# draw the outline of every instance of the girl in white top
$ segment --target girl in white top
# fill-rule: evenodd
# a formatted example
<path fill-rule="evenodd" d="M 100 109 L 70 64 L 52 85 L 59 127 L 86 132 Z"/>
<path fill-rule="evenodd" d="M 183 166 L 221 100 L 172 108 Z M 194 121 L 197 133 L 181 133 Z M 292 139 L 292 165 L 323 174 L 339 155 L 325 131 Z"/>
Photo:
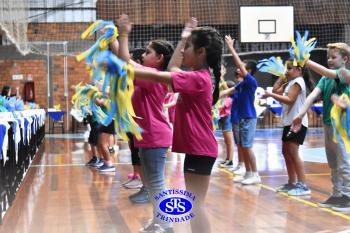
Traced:
<path fill-rule="evenodd" d="M 297 133 L 292 132 L 290 128 L 294 119 L 297 115 L 304 103 L 306 98 L 306 94 L 307 86 L 311 90 L 311 83 L 309 79 L 309 72 L 305 72 L 303 68 L 299 66 L 293 66 L 293 61 L 287 61 L 287 69 L 286 78 L 279 78 L 274 85 L 272 92 L 265 91 L 263 98 L 272 97 L 283 104 L 283 108 L 282 121 L 283 125 L 282 146 L 282 152 L 285 159 L 288 175 L 288 183 L 281 186 L 276 189 L 277 192 L 285 192 L 291 195 L 308 195 L 312 193 L 305 183 L 305 174 L 302 161 L 299 156 L 299 145 L 302 145 L 305 138 L 308 125 L 308 118 L 306 114 L 302 119 L 302 129 Z"/>

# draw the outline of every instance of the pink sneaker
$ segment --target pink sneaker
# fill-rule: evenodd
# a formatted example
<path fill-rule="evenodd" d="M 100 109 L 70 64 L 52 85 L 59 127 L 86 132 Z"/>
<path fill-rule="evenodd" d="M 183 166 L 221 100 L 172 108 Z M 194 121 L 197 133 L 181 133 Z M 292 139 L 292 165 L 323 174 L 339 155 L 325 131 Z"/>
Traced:
<path fill-rule="evenodd" d="M 140 175 L 137 173 L 129 173 L 128 176 L 129 181 L 131 179 L 139 178 L 140 180 Z"/>

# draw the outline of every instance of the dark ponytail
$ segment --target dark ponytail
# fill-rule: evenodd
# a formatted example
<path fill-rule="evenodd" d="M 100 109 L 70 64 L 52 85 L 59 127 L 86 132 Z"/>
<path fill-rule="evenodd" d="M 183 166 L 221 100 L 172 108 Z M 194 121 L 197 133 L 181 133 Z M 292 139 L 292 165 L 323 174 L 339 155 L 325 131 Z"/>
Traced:
<path fill-rule="evenodd" d="M 206 61 L 209 67 L 212 69 L 215 80 L 212 105 L 215 105 L 219 97 L 219 85 L 221 74 L 221 60 L 222 56 L 223 42 L 220 35 L 218 31 L 212 27 L 198 27 L 192 31 L 192 41 L 195 49 L 198 49 L 202 47 L 206 49 Z"/>
<path fill-rule="evenodd" d="M 212 105 L 215 105 L 219 98 L 220 90 L 219 91 L 219 86 L 221 74 L 221 66 L 220 64 L 216 67 L 212 67 L 215 80 L 213 95 L 213 98 Z"/>

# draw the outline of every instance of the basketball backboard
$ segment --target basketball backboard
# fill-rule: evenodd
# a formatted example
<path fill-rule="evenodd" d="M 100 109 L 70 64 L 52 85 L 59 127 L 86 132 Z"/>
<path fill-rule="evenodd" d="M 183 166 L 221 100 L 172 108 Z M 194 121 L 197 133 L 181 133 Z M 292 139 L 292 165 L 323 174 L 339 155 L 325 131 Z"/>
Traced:
<path fill-rule="evenodd" d="M 294 38 L 294 11 L 293 6 L 240 6 L 240 40 L 242 43 L 265 42 L 289 42 L 292 37 Z"/>

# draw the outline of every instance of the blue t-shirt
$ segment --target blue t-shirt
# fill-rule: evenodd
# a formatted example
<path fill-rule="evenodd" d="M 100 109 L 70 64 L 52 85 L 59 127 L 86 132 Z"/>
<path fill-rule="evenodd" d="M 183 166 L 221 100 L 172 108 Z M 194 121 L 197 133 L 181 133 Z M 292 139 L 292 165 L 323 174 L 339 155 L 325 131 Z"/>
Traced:
<path fill-rule="evenodd" d="M 234 124 L 238 124 L 239 121 L 238 116 L 238 94 L 239 93 L 235 92 L 229 96 L 231 97 L 229 98 L 232 98 L 231 115 L 231 123 Z"/>
<path fill-rule="evenodd" d="M 238 107 L 238 119 L 253 119 L 257 118 L 254 104 L 255 100 L 255 92 L 257 88 L 257 82 L 255 78 L 251 75 L 248 73 L 245 77 L 244 79 L 237 88 L 238 98 L 237 109 Z"/>

